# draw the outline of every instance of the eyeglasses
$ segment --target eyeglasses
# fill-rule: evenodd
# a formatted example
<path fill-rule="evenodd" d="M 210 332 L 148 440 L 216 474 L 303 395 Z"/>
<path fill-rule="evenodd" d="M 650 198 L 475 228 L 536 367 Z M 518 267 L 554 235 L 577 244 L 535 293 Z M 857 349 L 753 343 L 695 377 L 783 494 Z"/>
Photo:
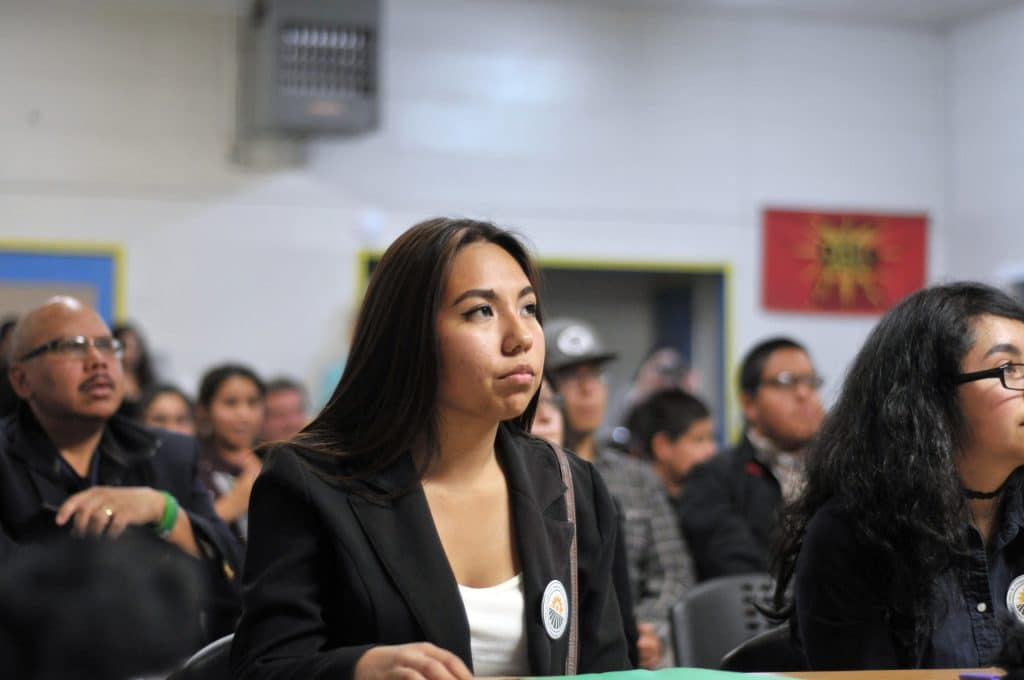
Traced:
<path fill-rule="evenodd" d="M 998 377 L 1004 388 L 1017 391 L 1024 391 L 1024 363 L 1007 363 L 998 367 L 974 372 L 959 374 L 956 378 L 956 385 L 979 380 Z"/>
<path fill-rule="evenodd" d="M 19 361 L 26 361 L 46 353 L 52 353 L 64 357 L 78 359 L 83 359 L 88 356 L 90 347 L 93 347 L 102 354 L 115 357 L 120 359 L 124 350 L 124 345 L 122 341 L 114 337 L 104 336 L 89 338 L 85 336 L 76 336 L 72 337 L 54 339 L 32 350 L 20 357 Z"/>
<path fill-rule="evenodd" d="M 798 374 L 787 371 L 784 371 L 771 378 L 765 378 L 761 380 L 761 385 L 766 385 L 786 390 L 794 390 L 802 385 L 814 390 L 818 389 L 823 385 L 824 381 L 822 377 L 815 374 Z"/>

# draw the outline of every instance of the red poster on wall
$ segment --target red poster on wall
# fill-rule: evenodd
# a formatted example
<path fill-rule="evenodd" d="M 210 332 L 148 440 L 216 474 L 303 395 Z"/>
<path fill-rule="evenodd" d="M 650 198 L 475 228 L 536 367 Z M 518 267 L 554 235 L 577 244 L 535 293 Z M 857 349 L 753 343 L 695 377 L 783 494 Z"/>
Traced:
<path fill-rule="evenodd" d="M 921 288 L 925 282 L 927 217 L 923 215 L 889 215 L 815 212 L 788 210 L 766 210 L 764 214 L 762 299 L 765 309 L 837 313 L 881 313 L 908 294 Z"/>

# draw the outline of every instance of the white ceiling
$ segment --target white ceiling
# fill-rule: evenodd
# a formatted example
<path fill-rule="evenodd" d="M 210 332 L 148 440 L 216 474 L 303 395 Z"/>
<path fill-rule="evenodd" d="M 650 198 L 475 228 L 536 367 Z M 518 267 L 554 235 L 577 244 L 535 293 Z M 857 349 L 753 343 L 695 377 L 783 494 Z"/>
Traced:
<path fill-rule="evenodd" d="M 568 3 L 597 4 L 621 8 L 634 7 L 649 9 L 719 11 L 757 16 L 803 17 L 831 21 L 865 23 L 919 28 L 929 30 L 946 30 L 960 23 L 971 20 L 992 11 L 1024 3 L 1024 0 L 555 0 Z M 109 4 L 129 5 L 202 12 L 224 15 L 240 15 L 249 5 L 251 0 L 104 0 Z M 522 2 L 526 0 L 505 0 L 509 2 Z"/>

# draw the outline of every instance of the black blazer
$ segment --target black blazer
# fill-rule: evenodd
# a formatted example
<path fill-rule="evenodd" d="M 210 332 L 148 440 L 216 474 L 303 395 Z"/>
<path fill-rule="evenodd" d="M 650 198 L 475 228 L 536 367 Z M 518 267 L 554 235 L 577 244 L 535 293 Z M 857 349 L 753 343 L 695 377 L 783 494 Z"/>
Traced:
<path fill-rule="evenodd" d="M 472 669 L 469 628 L 457 585 L 408 455 L 368 481 L 345 484 L 328 481 L 332 463 L 314 462 L 286 446 L 272 451 L 253 490 L 243 590 L 244 612 L 232 647 L 232 664 L 236 678 L 350 678 L 361 655 L 373 645 L 429 641 L 456 654 Z M 530 675 L 563 675 L 569 634 L 550 640 L 541 621 L 541 597 L 548 583 L 557 578 L 569 590 L 569 552 L 573 529 L 566 519 L 565 491 L 555 455 L 548 445 L 500 426 L 496 446 L 509 486 L 513 520 L 524 580 L 526 629 Z M 579 594 L 579 673 L 629 669 L 622 621 L 611 578 L 618 523 L 613 502 L 592 465 L 570 455 L 577 509 Z M 414 489 L 391 500 L 371 501 L 353 492 L 394 493 L 410 486 Z"/>
<path fill-rule="evenodd" d="M 197 542 L 204 557 L 200 564 L 209 594 L 205 607 L 205 635 L 211 639 L 230 633 L 240 611 L 236 575 L 241 569 L 241 547 L 214 511 L 210 495 L 197 476 L 199 449 L 193 438 L 158 430 L 149 430 L 115 415 L 108 421 L 100 444 L 99 483 L 105 486 L 145 486 L 171 493 L 188 516 Z M 69 533 L 69 527 L 57 527 L 53 522 L 55 510 L 69 497 L 71 490 L 61 472 L 60 455 L 27 407 L 21 405 L 14 415 L 0 421 L 0 565 L 23 545 L 60 539 Z M 135 529 L 132 533 L 165 546 L 171 554 L 180 552 L 146 529 Z"/>
<path fill-rule="evenodd" d="M 727 575 L 767 571 L 771 548 L 775 537 L 777 514 L 782 501 L 781 488 L 769 469 L 756 459 L 753 445 L 745 435 L 735 448 L 721 453 L 695 468 L 686 479 L 679 503 L 681 522 L 685 538 L 691 549 L 701 581 Z"/>

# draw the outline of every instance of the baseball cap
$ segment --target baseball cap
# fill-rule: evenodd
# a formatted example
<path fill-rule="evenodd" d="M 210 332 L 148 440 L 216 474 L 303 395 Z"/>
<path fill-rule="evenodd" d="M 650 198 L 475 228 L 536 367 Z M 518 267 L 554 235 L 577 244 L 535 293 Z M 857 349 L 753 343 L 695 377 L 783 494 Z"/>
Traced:
<path fill-rule="evenodd" d="M 574 318 L 558 318 L 544 324 L 546 351 L 545 370 L 550 373 L 584 363 L 602 363 L 615 359 L 618 355 L 606 348 L 595 330 L 589 323 Z"/>

